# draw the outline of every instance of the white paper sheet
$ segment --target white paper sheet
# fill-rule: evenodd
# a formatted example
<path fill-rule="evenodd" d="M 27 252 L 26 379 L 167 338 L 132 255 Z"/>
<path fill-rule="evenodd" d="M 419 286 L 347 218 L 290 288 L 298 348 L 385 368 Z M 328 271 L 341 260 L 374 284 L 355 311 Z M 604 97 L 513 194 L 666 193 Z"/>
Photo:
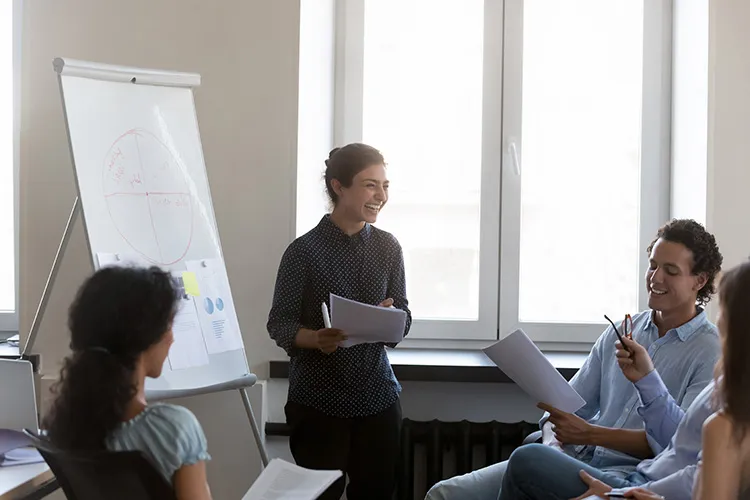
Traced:
<path fill-rule="evenodd" d="M 40 463 L 44 461 L 38 450 L 32 447 L 26 448 L 19 448 L 9 451 L 2 455 L 0 455 L 0 467 L 6 467 L 18 465 L 23 465 L 35 463 Z"/>
<path fill-rule="evenodd" d="M 519 329 L 503 339 L 483 350 L 490 359 L 523 390 L 531 396 L 538 402 L 543 402 L 565 412 L 572 413 L 578 410 L 585 405 L 585 401 L 568 383 L 523 331 Z"/>
<path fill-rule="evenodd" d="M 332 484 L 342 475 L 342 471 L 329 471 L 309 470 L 277 458 L 272 460 L 256 480 L 247 493 L 243 496 L 241 500 L 315 500 Z"/>
<path fill-rule="evenodd" d="M 357 344 L 371 342 L 380 342 L 397 343 L 402 340 L 407 317 L 405 311 L 395 308 L 388 308 L 370 305 L 343 298 L 334 294 L 330 294 L 331 327 L 342 330 L 349 338 L 341 343 L 341 347 L 349 347 Z"/>
<path fill-rule="evenodd" d="M 182 271 L 173 271 L 172 275 L 181 287 L 179 291 L 180 299 L 177 312 L 172 325 L 172 330 L 174 337 L 174 342 L 170 348 L 168 358 L 172 370 L 177 370 L 201 366 L 209 364 L 209 359 L 206 344 L 201 331 L 201 324 L 196 310 L 195 297 L 187 293 L 182 282 Z"/>
<path fill-rule="evenodd" d="M 186 262 L 187 270 L 195 273 L 201 294 L 195 298 L 198 316 L 200 320 L 202 333 L 204 338 L 208 353 L 213 354 L 242 349 L 243 345 L 230 288 L 223 262 L 219 259 L 205 259 Z"/>
<path fill-rule="evenodd" d="M 8 451 L 23 447 L 30 446 L 31 444 L 31 440 L 25 433 L 11 429 L 0 429 L 0 455 L 4 454 Z"/>

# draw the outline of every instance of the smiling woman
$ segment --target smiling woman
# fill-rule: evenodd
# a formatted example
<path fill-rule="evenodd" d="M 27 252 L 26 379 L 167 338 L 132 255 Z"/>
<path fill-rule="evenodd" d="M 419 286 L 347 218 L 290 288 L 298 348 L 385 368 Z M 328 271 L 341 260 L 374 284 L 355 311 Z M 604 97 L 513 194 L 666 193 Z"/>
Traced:
<path fill-rule="evenodd" d="M 334 211 L 326 214 L 315 228 L 295 240 L 287 249 L 280 263 L 272 307 L 267 326 L 270 335 L 290 356 L 288 401 L 285 408 L 287 423 L 291 427 L 290 447 L 297 465 L 314 469 L 339 469 L 349 476 L 347 498 L 390 498 L 394 489 L 399 443 L 401 416 L 399 397 L 401 387 L 392 370 L 383 343 L 366 343 L 343 348 L 338 344 L 346 338 L 346 332 L 326 327 L 321 312 L 321 303 L 328 304 L 331 293 L 368 304 L 401 309 L 408 313 L 404 336 L 412 323 L 406 296 L 403 251 L 394 236 L 373 226 L 389 197 L 384 158 L 379 151 L 365 144 L 354 143 L 332 151 L 326 161 L 325 185 Z M 342 477 L 324 493 L 321 499 L 339 499 L 343 493 L 345 481 Z"/>

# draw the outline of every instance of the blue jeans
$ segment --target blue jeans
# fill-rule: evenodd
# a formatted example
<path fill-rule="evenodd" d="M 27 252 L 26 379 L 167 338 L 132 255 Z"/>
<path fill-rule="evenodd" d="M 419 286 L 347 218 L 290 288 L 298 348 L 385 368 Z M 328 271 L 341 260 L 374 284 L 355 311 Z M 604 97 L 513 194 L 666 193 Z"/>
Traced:
<path fill-rule="evenodd" d="M 548 446 L 537 444 L 530 444 L 517 449 L 511 454 L 503 481 L 499 500 L 568 500 L 584 494 L 589 488 L 580 478 L 579 471 L 584 470 L 593 477 L 615 488 L 638 486 L 646 482 L 642 475 L 636 472 L 623 478 L 611 472 L 607 472 L 593 467 Z"/>
<path fill-rule="evenodd" d="M 504 461 L 499 463 L 465 474 L 441 481 L 433 486 L 426 495 L 425 500 L 497 500 L 502 484 L 508 461 Z"/>

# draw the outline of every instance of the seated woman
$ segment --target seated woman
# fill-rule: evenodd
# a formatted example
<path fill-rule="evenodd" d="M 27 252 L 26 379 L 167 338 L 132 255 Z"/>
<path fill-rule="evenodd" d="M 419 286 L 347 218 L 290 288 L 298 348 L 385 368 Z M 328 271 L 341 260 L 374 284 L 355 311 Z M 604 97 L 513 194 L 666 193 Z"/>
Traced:
<path fill-rule="evenodd" d="M 145 377 L 159 378 L 173 338 L 171 327 L 178 301 L 175 284 L 169 274 L 157 268 L 121 268 L 109 267 L 96 272 L 80 288 L 69 312 L 72 354 L 65 359 L 59 380 L 54 389 L 56 397 L 43 423 L 48 438 L 58 448 L 72 450 L 139 450 L 149 458 L 154 466 L 173 486 L 178 500 L 210 500 L 211 496 L 207 482 L 205 462 L 210 459 L 204 434 L 196 417 L 186 408 L 168 404 L 148 404 L 145 397 Z"/>
<path fill-rule="evenodd" d="M 750 364 L 747 357 L 750 349 L 750 262 L 746 262 L 727 273 L 722 280 L 720 290 L 721 307 L 717 323 L 723 343 L 722 359 L 717 366 L 715 401 L 719 410 L 704 423 L 703 432 L 701 469 L 697 478 L 693 494 L 694 500 L 734 500 L 738 498 L 750 498 L 750 400 Z"/>

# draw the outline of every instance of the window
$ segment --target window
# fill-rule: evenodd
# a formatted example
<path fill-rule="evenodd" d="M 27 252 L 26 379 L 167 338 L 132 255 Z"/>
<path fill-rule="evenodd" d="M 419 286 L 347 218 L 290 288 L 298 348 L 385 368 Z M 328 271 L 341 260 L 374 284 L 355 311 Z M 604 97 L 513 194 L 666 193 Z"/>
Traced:
<path fill-rule="evenodd" d="M 17 271 L 16 258 L 17 236 L 17 177 L 19 158 L 19 117 L 20 113 L 18 96 L 20 75 L 19 55 L 20 51 L 20 1 L 15 0 L 11 2 L 0 2 L 0 331 L 15 331 L 18 327 L 17 304 Z"/>
<path fill-rule="evenodd" d="M 404 250 L 409 298 L 415 320 L 411 338 L 492 340 L 521 327 L 537 342 L 590 342 L 603 331 L 603 314 L 618 317 L 645 307 L 642 282 L 646 261 L 643 250 L 668 215 L 668 150 L 670 17 L 663 2 L 627 0 L 347 0 L 337 5 L 336 20 L 334 143 L 362 141 L 381 149 L 387 159 L 391 198 L 377 225 L 397 236 Z M 300 194 L 322 189 L 318 183 L 298 187 Z"/>

